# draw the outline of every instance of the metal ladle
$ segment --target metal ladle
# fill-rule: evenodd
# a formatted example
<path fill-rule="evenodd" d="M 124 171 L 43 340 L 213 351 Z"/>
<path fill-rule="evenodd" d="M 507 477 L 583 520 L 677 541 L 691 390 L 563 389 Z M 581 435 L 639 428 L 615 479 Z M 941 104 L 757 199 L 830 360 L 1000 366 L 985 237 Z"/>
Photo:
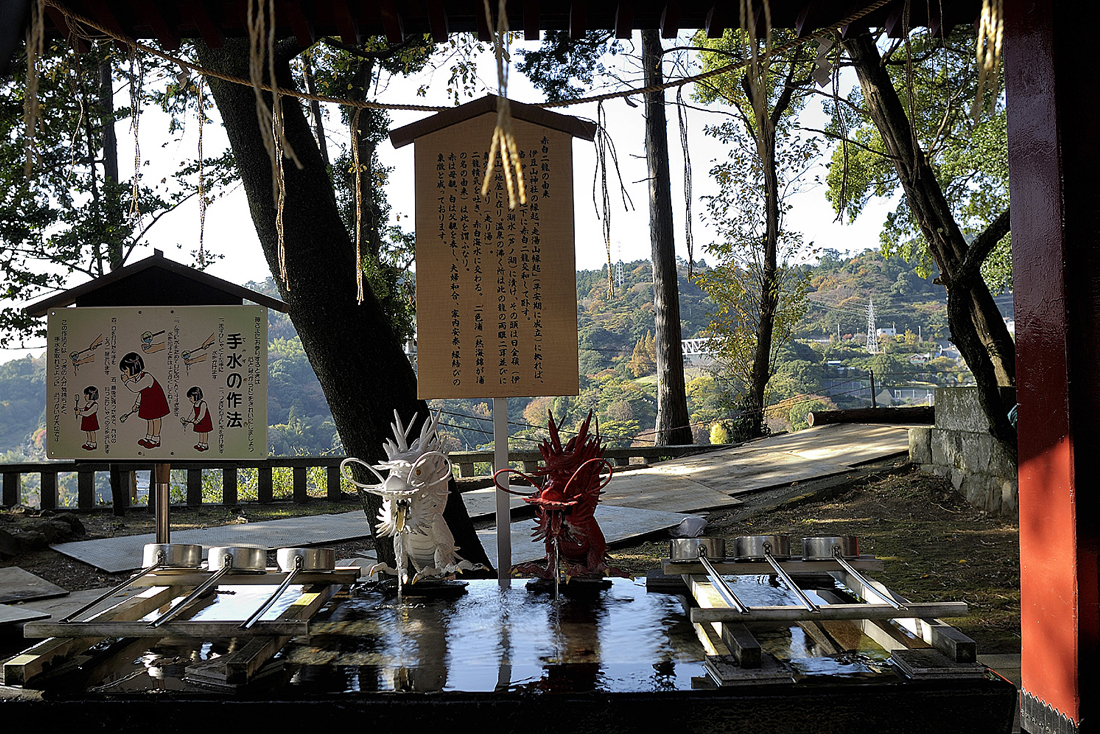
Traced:
<path fill-rule="evenodd" d="M 751 614 L 751 610 L 735 594 L 708 559 L 706 553 L 706 548 L 700 544 L 698 551 L 698 560 L 706 569 L 714 587 L 727 603 L 739 613 L 743 615 L 747 615 Z"/>
<path fill-rule="evenodd" d="M 82 615 L 102 602 L 126 589 L 145 576 L 163 569 L 177 569 L 198 568 L 198 559 L 201 559 L 201 546 L 193 545 L 182 545 L 170 546 L 166 544 L 150 544 L 146 546 L 145 557 L 146 566 L 140 571 L 98 597 L 61 619 L 59 623 L 69 623 Z M 182 559 L 173 560 L 169 558 L 169 550 Z M 154 557 L 149 559 L 150 551 Z"/>
<path fill-rule="evenodd" d="M 208 567 L 213 567 L 216 552 L 221 552 L 221 559 L 220 568 L 209 578 L 195 589 L 179 603 L 170 610 L 150 623 L 149 627 L 158 627 L 176 617 L 191 603 L 217 584 L 223 576 L 234 570 L 241 571 L 261 571 L 256 566 L 263 559 L 263 549 L 227 546 L 220 548 L 211 548 Z M 238 553 L 243 554 L 241 566 L 235 566 L 235 557 Z"/>
<path fill-rule="evenodd" d="M 791 591 L 795 594 L 806 609 L 812 613 L 820 613 L 820 608 L 812 602 L 809 598 L 786 572 L 774 557 L 771 552 L 771 544 L 765 540 L 763 543 L 763 554 L 765 559 L 782 579 Z"/>
<path fill-rule="evenodd" d="M 240 629 L 249 629 L 260 619 L 294 582 L 296 577 L 304 572 L 325 573 L 333 571 L 335 566 L 335 550 L 328 548 L 285 548 L 278 551 L 277 556 L 279 569 L 287 573 L 287 577 L 274 593 L 245 621 L 240 625 Z"/>
<path fill-rule="evenodd" d="M 870 592 L 881 599 L 896 610 L 904 610 L 905 606 L 873 586 L 869 579 L 864 576 L 851 565 L 843 556 L 843 548 L 839 545 L 833 546 L 833 554 L 834 558 L 846 572 L 861 582 L 863 588 Z"/>

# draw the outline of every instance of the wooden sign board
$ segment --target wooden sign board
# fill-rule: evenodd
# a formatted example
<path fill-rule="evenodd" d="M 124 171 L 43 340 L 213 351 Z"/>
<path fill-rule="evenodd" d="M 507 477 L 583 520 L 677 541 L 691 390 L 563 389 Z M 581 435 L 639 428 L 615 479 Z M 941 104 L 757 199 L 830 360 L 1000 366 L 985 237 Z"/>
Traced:
<path fill-rule="evenodd" d="M 47 334 L 48 344 L 46 425 L 48 458 L 92 459 L 195 460 L 257 459 L 267 456 L 267 315 L 264 306 L 197 306 L 96 308 L 88 307 L 51 309 L 48 314 Z"/>
<path fill-rule="evenodd" d="M 498 163 L 488 195 L 480 194 L 497 114 L 491 111 L 415 138 L 418 394 L 421 399 L 567 395 L 578 393 L 577 319 L 572 178 L 572 135 L 516 118 L 513 123 L 527 190 L 527 203 L 510 211 L 504 175 Z"/>

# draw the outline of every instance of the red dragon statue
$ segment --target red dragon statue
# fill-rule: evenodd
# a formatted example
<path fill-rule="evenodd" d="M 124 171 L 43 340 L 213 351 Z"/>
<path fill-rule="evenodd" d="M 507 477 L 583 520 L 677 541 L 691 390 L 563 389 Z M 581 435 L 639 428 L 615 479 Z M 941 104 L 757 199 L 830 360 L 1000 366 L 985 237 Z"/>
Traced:
<path fill-rule="evenodd" d="M 602 488 L 611 480 L 612 466 L 603 456 L 604 450 L 598 431 L 592 435 L 588 434 L 592 416 L 591 411 L 576 435 L 563 446 L 553 415 L 549 414 L 549 441 L 543 441 L 539 447 L 544 464 L 534 472 L 534 477 L 515 472 L 529 480 L 536 490 L 532 495 L 524 495 L 524 500 L 536 507 L 536 524 L 532 538 L 544 541 L 547 555 L 545 565 L 535 562 L 520 564 L 513 567 L 513 572 L 548 579 L 556 578 L 560 563 L 564 562 L 566 579 L 615 575 L 629 577 L 628 573 L 609 565 L 605 538 L 594 516 Z M 500 475 L 516 470 L 506 469 L 494 474 L 494 483 Z M 522 494 L 502 487 L 497 483 L 497 487 L 515 494 Z M 600 477 L 603 466 L 607 468 L 606 476 Z"/>

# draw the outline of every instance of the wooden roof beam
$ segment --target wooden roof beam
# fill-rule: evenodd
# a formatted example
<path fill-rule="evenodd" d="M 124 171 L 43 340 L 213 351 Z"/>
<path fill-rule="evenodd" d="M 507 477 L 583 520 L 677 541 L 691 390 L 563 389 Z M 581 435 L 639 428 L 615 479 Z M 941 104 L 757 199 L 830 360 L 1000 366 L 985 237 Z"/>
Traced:
<path fill-rule="evenodd" d="M 810 2 L 805 3 L 799 11 L 796 17 L 795 28 L 797 37 L 802 38 L 807 37 L 817 30 L 823 17 L 823 14 L 820 3 L 810 0 Z"/>
<path fill-rule="evenodd" d="M 447 41 L 449 36 L 449 24 L 445 9 L 443 4 L 443 0 L 425 0 L 430 30 L 433 40 L 437 43 L 442 43 Z"/>
<path fill-rule="evenodd" d="M 359 42 L 359 28 L 352 16 L 350 8 L 346 0 L 333 0 L 331 5 L 335 21 L 343 43 L 356 46 Z"/>
<path fill-rule="evenodd" d="M 403 42 L 405 36 L 403 26 L 403 20 L 396 4 L 395 0 L 379 0 L 378 4 L 383 26 L 385 30 L 388 42 L 392 44 L 397 44 Z"/>
<path fill-rule="evenodd" d="M 480 0 L 472 0 L 474 7 L 474 13 L 478 40 L 484 42 L 492 41 L 493 35 L 492 29 L 496 28 L 492 18 L 486 16 L 485 3 Z"/>
<path fill-rule="evenodd" d="M 679 0 L 669 0 L 663 8 L 660 20 L 660 25 L 661 37 L 667 39 L 674 38 L 678 35 L 681 16 L 681 6 Z"/>
<path fill-rule="evenodd" d="M 584 38 L 587 27 L 587 8 L 584 0 L 572 0 L 570 4 L 569 17 L 569 31 L 571 40 L 579 40 Z"/>
<path fill-rule="evenodd" d="M 615 20 L 615 37 L 621 39 L 627 39 L 631 38 L 633 32 L 634 6 L 632 2 L 619 2 L 616 7 Z"/>
<path fill-rule="evenodd" d="M 912 17 L 905 18 L 905 12 L 907 4 L 901 4 L 891 9 L 888 15 L 884 26 L 888 37 L 896 39 L 904 37 L 906 30 L 910 30 L 913 25 Z"/>
<path fill-rule="evenodd" d="M 723 2 L 714 2 L 709 10 L 707 14 L 705 27 L 707 38 L 714 39 L 722 37 L 728 25 L 730 12 L 729 10 L 730 4 Z"/>
<path fill-rule="evenodd" d="M 86 15 L 100 22 L 106 29 L 119 36 L 133 38 L 135 34 L 130 30 L 124 28 L 118 18 L 105 0 L 85 0 L 84 4 L 87 10 Z M 128 46 L 117 40 L 116 45 L 123 50 L 128 50 Z"/>
<path fill-rule="evenodd" d="M 539 4 L 537 0 L 524 0 L 522 9 L 524 32 L 524 40 L 529 41 L 538 41 L 540 38 L 540 15 Z"/>
<path fill-rule="evenodd" d="M 187 4 L 192 14 L 192 18 L 205 44 L 210 48 L 220 48 L 224 46 L 224 35 L 220 23 L 215 21 L 215 8 L 209 0 L 192 0 Z"/>
<path fill-rule="evenodd" d="M 68 42 L 70 46 L 78 53 L 87 53 L 90 49 L 89 42 L 75 34 L 73 27 L 68 24 L 66 17 L 62 12 L 53 6 L 47 5 L 45 9 L 51 20 Z"/>
<path fill-rule="evenodd" d="M 289 21 L 296 40 L 303 49 L 310 48 L 316 41 L 316 35 L 312 15 L 312 8 L 307 5 L 303 8 L 303 0 L 284 0 L 283 7 L 284 13 Z"/>
<path fill-rule="evenodd" d="M 177 50 L 180 46 L 180 36 L 178 30 L 178 22 L 174 19 L 167 17 L 166 8 L 153 0 L 130 0 L 129 4 L 136 17 L 142 19 L 151 30 L 162 48 L 169 50 Z"/>

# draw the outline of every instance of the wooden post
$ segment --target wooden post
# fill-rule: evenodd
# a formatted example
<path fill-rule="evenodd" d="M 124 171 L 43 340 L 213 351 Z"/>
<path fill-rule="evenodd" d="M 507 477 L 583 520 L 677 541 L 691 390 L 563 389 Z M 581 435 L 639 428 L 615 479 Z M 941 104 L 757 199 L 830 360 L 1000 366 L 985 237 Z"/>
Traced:
<path fill-rule="evenodd" d="M 327 466 L 327 484 L 326 482 L 327 498 L 330 501 L 338 501 L 342 499 L 340 468 L 338 464 Z"/>
<path fill-rule="evenodd" d="M 111 490 L 112 496 L 112 513 L 116 516 L 121 516 L 125 515 L 126 510 L 129 505 L 128 480 L 129 473 L 122 470 L 118 464 L 111 464 L 109 468 Z"/>
<path fill-rule="evenodd" d="M 187 471 L 187 495 L 186 502 L 188 507 L 197 507 L 201 506 L 203 502 L 202 491 L 202 469 L 197 469 L 189 468 Z"/>
<path fill-rule="evenodd" d="M 258 487 L 257 491 L 258 495 L 258 502 L 262 504 L 267 504 L 273 502 L 273 483 L 272 468 L 269 466 L 262 466 L 258 468 Z"/>
<path fill-rule="evenodd" d="M 1100 6 L 1040 0 L 1008 0 L 1004 7 L 1004 36 L 1016 333 L 1019 458 L 1019 510 L 1022 658 L 1021 729 L 1054 734 L 1094 730 L 1100 713 L 1100 508 L 1092 485 L 1100 469 L 1100 423 L 1100 386 L 1095 378 L 1100 337 L 1100 292 L 1095 285 L 1100 266 L 1100 199 L 1095 179 L 1100 156 L 1095 127 L 1100 116 L 1100 98 L 1088 92 L 1100 77 L 1093 58 L 1095 28 L 1100 19 Z"/>
<path fill-rule="evenodd" d="M 238 504 L 237 487 L 238 482 L 237 477 L 237 470 L 235 466 L 233 467 L 224 467 L 222 471 L 223 475 L 222 487 L 223 491 L 223 505 L 228 506 L 234 506 Z"/>
<path fill-rule="evenodd" d="M 5 507 L 13 507 L 21 502 L 21 474 L 17 472 L 5 472 L 3 475 L 3 492 L 1 504 Z"/>
<path fill-rule="evenodd" d="M 57 506 L 57 471 L 43 471 L 41 474 L 40 497 L 40 508 L 43 510 L 54 510 Z"/>
<path fill-rule="evenodd" d="M 293 501 L 297 504 L 305 504 L 308 500 L 306 477 L 306 466 L 295 466 L 292 468 L 293 476 Z"/>
<path fill-rule="evenodd" d="M 870 376 L 871 407 L 876 409 L 877 405 L 875 379 L 873 370 L 869 370 Z"/>
<path fill-rule="evenodd" d="M 78 508 L 84 510 L 93 509 L 95 505 L 95 472 L 85 470 L 78 472 Z"/>
<path fill-rule="evenodd" d="M 157 463 L 154 468 L 156 504 L 156 543 L 161 544 L 170 543 L 170 477 L 171 471 L 170 464 L 164 463 Z M 153 490 L 151 486 L 150 497 L 153 497 Z"/>

